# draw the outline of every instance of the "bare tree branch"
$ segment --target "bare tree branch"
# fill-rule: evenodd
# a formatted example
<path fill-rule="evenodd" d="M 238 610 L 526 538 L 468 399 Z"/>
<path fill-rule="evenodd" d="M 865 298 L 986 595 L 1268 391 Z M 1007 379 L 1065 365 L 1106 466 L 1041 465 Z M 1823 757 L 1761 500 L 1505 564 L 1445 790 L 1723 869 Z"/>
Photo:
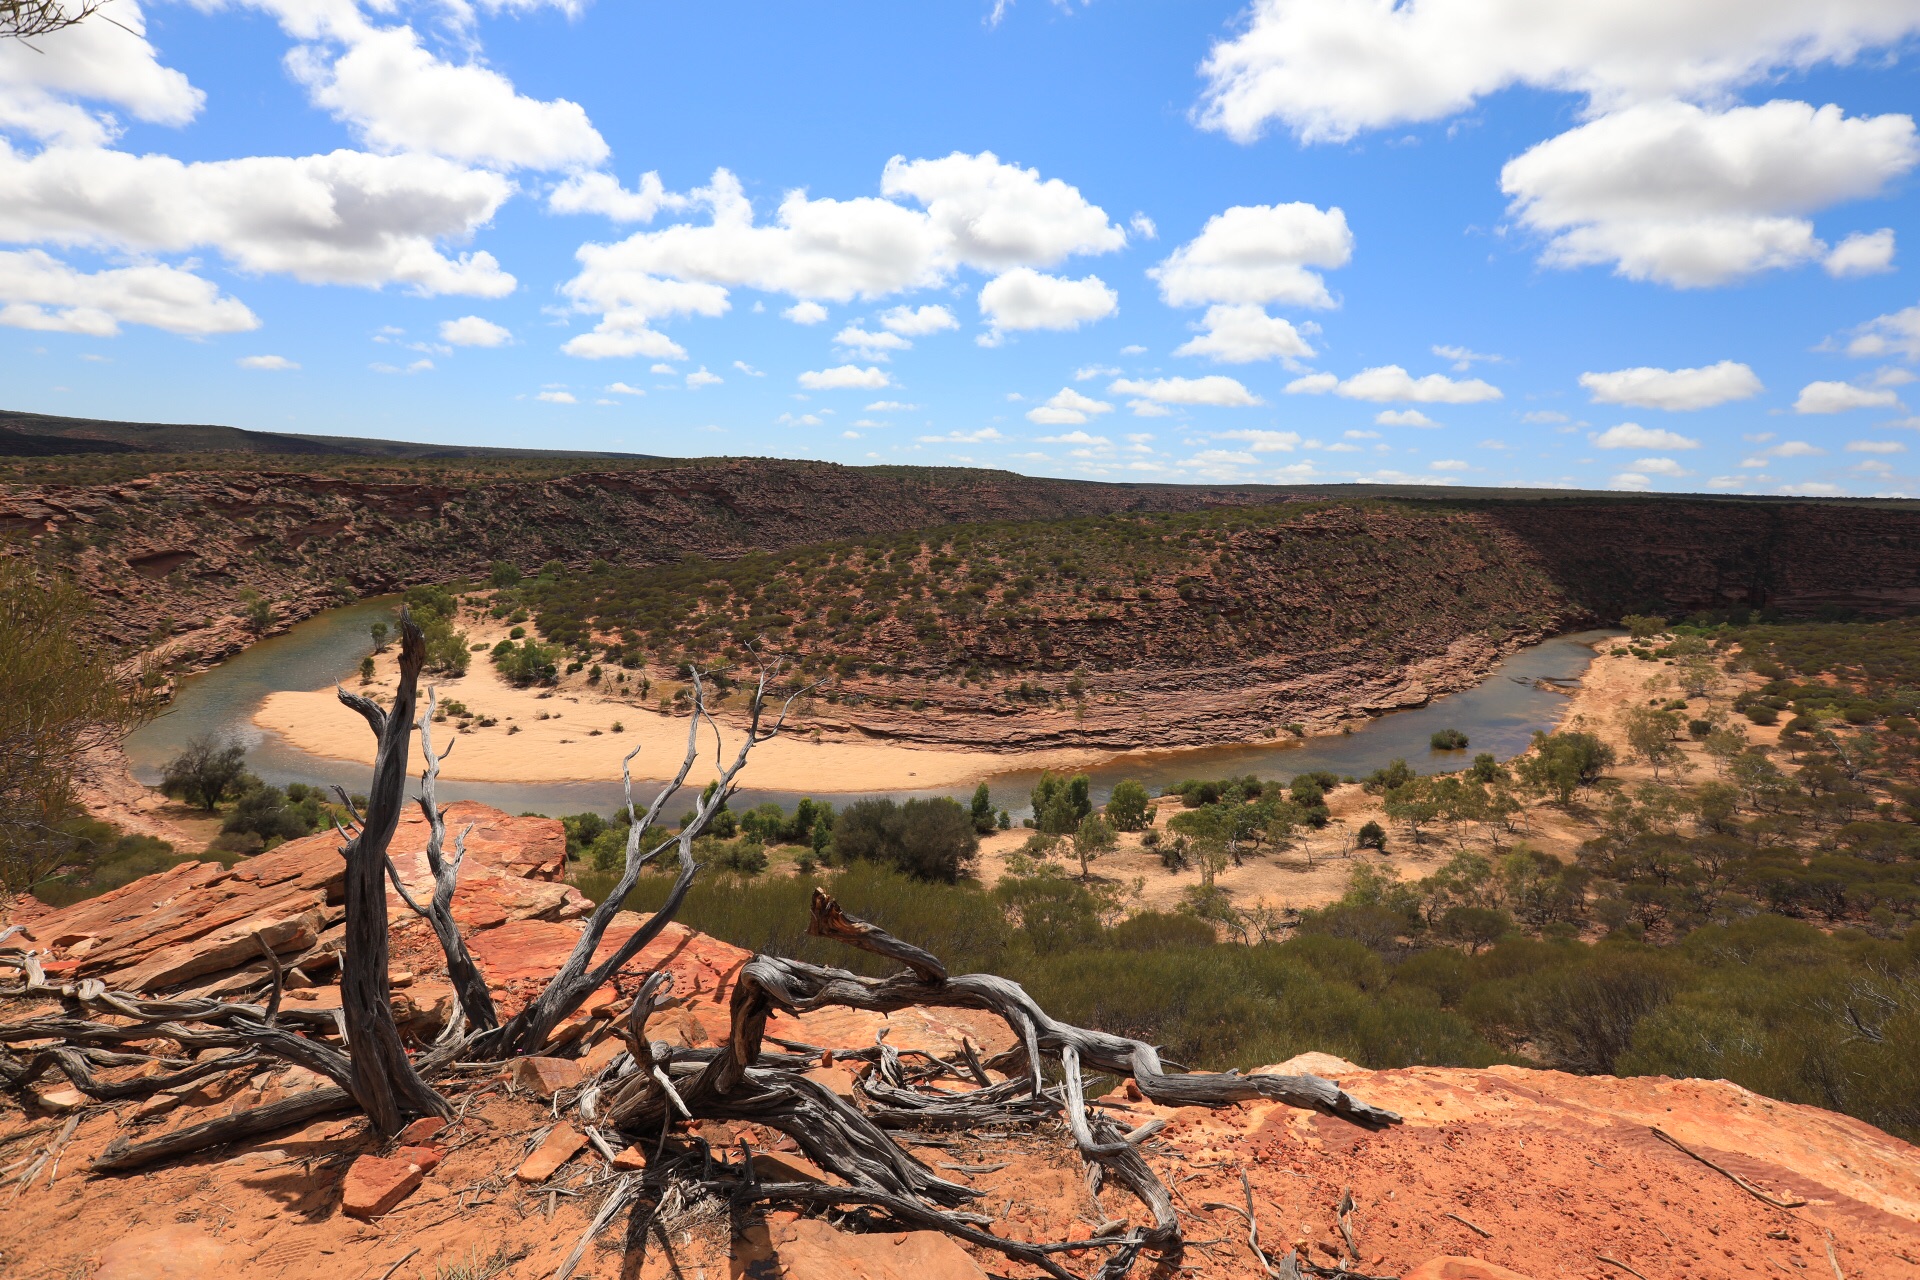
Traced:
<path fill-rule="evenodd" d="M 24 40 L 46 35 L 79 23 L 94 15 L 105 0 L 81 0 L 76 4 L 62 3 L 58 0 L 0 0 L 0 39 L 10 38 Z"/>

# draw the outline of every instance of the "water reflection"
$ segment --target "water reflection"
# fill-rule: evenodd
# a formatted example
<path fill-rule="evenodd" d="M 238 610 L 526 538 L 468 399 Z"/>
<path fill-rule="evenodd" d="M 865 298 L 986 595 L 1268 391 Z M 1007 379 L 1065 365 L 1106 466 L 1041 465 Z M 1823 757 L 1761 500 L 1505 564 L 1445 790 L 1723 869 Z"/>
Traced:
<path fill-rule="evenodd" d="M 1285 778 L 1304 771 L 1327 770 L 1343 776 L 1365 774 L 1399 756 L 1422 774 L 1460 768 L 1482 750 L 1504 760 L 1524 750 L 1534 730 L 1552 728 L 1566 711 L 1567 697 L 1540 684 L 1575 685 L 1592 657 L 1590 642 L 1619 632 L 1591 631 L 1551 639 L 1507 657 L 1479 686 L 1438 699 L 1426 706 L 1383 715 L 1353 734 L 1286 743 L 1165 752 L 1135 751 L 1090 771 L 1096 799 L 1102 802 L 1119 780 L 1133 778 L 1156 790 L 1185 778 L 1251 773 Z M 325 612 L 282 635 L 261 642 L 203 675 L 185 680 L 167 714 L 139 730 L 126 745 L 136 778 L 157 783 L 163 764 L 190 738 L 207 732 L 231 731 L 247 744 L 250 768 L 271 783 L 318 782 L 365 790 L 366 766 L 312 756 L 252 724 L 251 714 L 272 691 L 316 689 L 352 673 L 371 648 L 370 624 L 391 617 L 391 600 L 371 600 Z M 442 800 L 480 800 L 511 813 L 611 812 L 621 801 L 619 782 L 486 783 L 443 780 L 438 786 Z M 988 779 L 994 803 L 1021 817 L 1037 771 L 1015 769 Z M 1447 727 L 1464 731 L 1472 743 L 1465 752 L 1435 752 L 1428 745 L 1432 734 Z M 971 795 L 972 785 L 958 788 L 831 795 L 840 805 L 871 795 Z M 748 807 L 771 799 L 791 808 L 799 794 L 747 789 L 738 804 Z"/>

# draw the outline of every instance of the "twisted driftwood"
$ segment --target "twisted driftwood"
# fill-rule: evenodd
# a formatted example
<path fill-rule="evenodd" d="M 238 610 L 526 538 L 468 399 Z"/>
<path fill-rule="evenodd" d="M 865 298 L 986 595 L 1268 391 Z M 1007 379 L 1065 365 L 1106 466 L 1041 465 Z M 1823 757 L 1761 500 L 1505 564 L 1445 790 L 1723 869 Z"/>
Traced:
<path fill-rule="evenodd" d="M 1017 983 L 992 975 L 949 976 L 938 958 L 842 911 L 830 895 L 816 888 L 808 931 L 901 962 L 906 971 L 884 980 L 763 954 L 746 963 L 732 989 L 730 1039 L 717 1052 L 684 1055 L 644 1041 L 644 1025 L 664 985 L 651 976 L 634 1004 L 628 1042 L 635 1067 L 596 1100 L 596 1108 L 611 1125 L 642 1141 L 679 1118 L 750 1121 L 788 1134 L 813 1162 L 850 1183 L 850 1189 L 749 1185 L 748 1197 L 810 1204 L 861 1203 L 883 1208 L 904 1224 L 930 1226 L 1063 1277 L 1068 1274 L 1049 1255 L 1068 1249 L 1112 1248 L 1102 1273 L 1124 1274 L 1140 1250 L 1178 1254 L 1183 1238 L 1171 1196 L 1137 1149 L 1156 1127 L 1126 1133 L 1084 1101 L 1082 1068 L 1131 1077 L 1146 1097 L 1168 1105 L 1213 1105 L 1262 1098 L 1320 1110 L 1371 1128 L 1398 1123 L 1399 1116 L 1355 1099 L 1330 1081 L 1311 1075 L 1170 1074 L 1154 1048 L 1142 1042 L 1063 1024 L 1048 1016 Z M 945 1212 L 977 1194 L 939 1177 L 889 1139 L 876 1116 L 863 1112 L 791 1068 L 768 1065 L 763 1046 L 767 1018 L 776 1009 L 795 1015 L 831 1005 L 888 1013 L 918 1006 L 986 1009 L 1004 1020 L 1016 1037 L 1024 1077 L 987 1085 L 968 1095 L 924 1095 L 906 1087 L 897 1056 L 882 1047 L 876 1054 L 883 1080 L 862 1086 L 869 1096 L 891 1105 L 883 1114 L 901 1126 L 941 1117 L 977 1124 L 1063 1114 L 1095 1187 L 1107 1179 L 1138 1197 L 1154 1218 L 1148 1228 L 1054 1246 L 1033 1246 L 984 1231 L 976 1217 Z M 1058 1063 L 1061 1085 L 1046 1084 L 1046 1061 Z"/>

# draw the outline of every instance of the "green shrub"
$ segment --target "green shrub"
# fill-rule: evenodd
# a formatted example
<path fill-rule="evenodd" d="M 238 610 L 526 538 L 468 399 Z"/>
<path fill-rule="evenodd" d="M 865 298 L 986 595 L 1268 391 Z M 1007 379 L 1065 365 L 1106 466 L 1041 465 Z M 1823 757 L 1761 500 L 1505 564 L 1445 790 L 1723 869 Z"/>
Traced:
<path fill-rule="evenodd" d="M 1363 783 L 1363 789 L 1370 794 L 1378 795 L 1403 786 L 1412 781 L 1416 775 L 1404 759 L 1395 758 L 1388 765 L 1369 774 Z"/>
<path fill-rule="evenodd" d="M 1431 735 L 1430 745 L 1433 750 L 1440 751 L 1465 750 L 1469 744 L 1468 735 L 1456 729 L 1449 728 L 1438 731 Z"/>
<path fill-rule="evenodd" d="M 1147 825 L 1151 811 L 1151 801 L 1145 786 L 1131 779 L 1116 783 L 1105 810 L 1109 822 L 1119 831 L 1138 831 Z"/>
<path fill-rule="evenodd" d="M 911 799 L 899 805 L 890 799 L 864 800 L 850 806 L 835 820 L 833 842 L 835 855 L 849 861 L 866 861 L 888 866 L 919 879 L 954 883 L 968 870 L 978 850 L 979 837 L 966 810 L 950 798 L 940 797 L 928 799 Z"/>
<path fill-rule="evenodd" d="M 1180 912 L 1143 911 L 1127 918 L 1108 931 L 1107 940 L 1115 948 L 1134 951 L 1155 950 L 1171 947 L 1199 947 L 1211 945 L 1217 941 L 1213 927 L 1191 914 Z"/>

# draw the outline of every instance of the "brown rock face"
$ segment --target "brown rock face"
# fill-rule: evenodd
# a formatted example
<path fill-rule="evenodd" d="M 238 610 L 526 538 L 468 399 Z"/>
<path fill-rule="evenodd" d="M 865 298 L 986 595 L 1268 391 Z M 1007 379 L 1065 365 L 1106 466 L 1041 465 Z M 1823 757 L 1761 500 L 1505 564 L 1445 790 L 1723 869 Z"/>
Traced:
<path fill-rule="evenodd" d="M 342 1189 L 342 1211 L 352 1217 L 373 1218 L 389 1212 L 420 1186 L 424 1171 L 418 1166 L 403 1159 L 364 1155 L 355 1160 L 348 1170 Z"/>
<path fill-rule="evenodd" d="M 242 592 L 252 590 L 275 601 L 279 627 L 342 601 L 327 582 L 344 581 L 362 596 L 484 572 L 495 558 L 531 566 L 556 558 L 577 565 L 598 557 L 628 563 L 660 563 L 692 554 L 720 557 L 847 536 L 970 520 L 1035 519 L 1125 511 L 1176 511 L 1272 499 L 1278 491 L 1261 488 L 1107 485 L 955 469 L 857 469 L 817 463 L 751 460 L 641 470 L 586 471 L 550 480 L 474 479 L 429 483 L 377 483 L 287 472 L 165 472 L 124 484 L 0 486 L 0 535 L 63 562 L 99 599 L 111 641 L 132 647 L 159 630 L 174 636 L 168 647 L 212 662 L 252 641 L 237 611 Z"/>
<path fill-rule="evenodd" d="M 978 599 L 953 595 L 931 623 L 884 617 L 858 634 L 816 638 L 816 658 L 859 662 L 886 673 L 844 679 L 821 727 L 910 742 L 989 749 L 1186 747 L 1255 741 L 1295 731 L 1327 732 L 1476 683 L 1499 657 L 1551 634 L 1611 622 L 1634 610 L 1681 616 L 1696 611 L 1770 607 L 1802 613 L 1830 605 L 1892 613 L 1920 601 L 1920 511 L 1896 508 L 1686 501 L 1636 502 L 1574 499 L 1556 502 L 1346 503 L 1266 509 L 1187 547 L 1169 566 L 1090 567 L 1035 586 L 1010 609 L 1003 586 Z"/>

